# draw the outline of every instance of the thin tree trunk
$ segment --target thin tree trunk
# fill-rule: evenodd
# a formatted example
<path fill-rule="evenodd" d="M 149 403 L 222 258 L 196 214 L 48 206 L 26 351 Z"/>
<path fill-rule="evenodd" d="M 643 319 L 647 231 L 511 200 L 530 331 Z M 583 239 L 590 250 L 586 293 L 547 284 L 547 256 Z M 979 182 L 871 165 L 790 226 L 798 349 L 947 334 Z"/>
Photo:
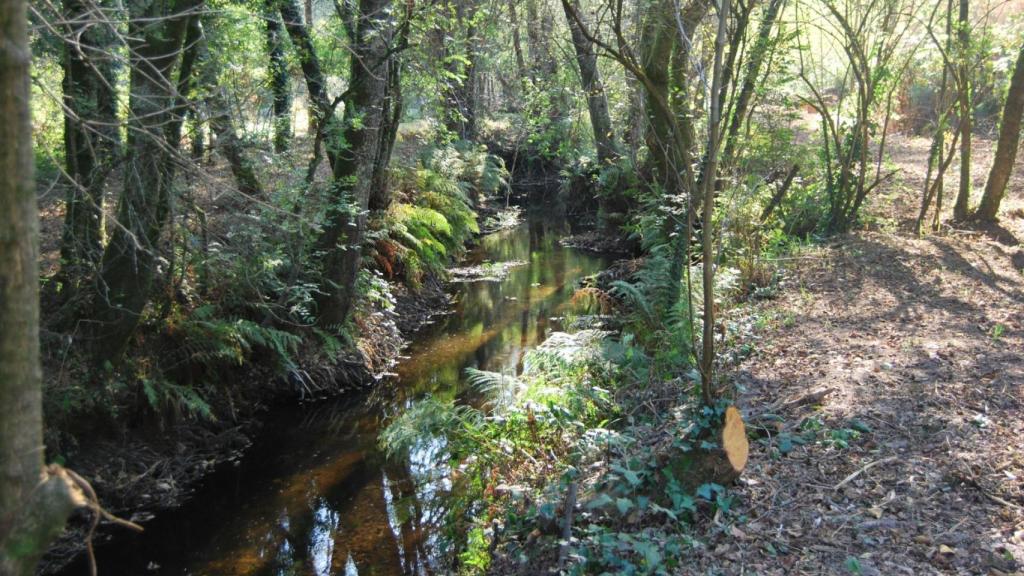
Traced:
<path fill-rule="evenodd" d="M 970 210 L 971 176 L 971 147 L 972 125 L 972 87 L 970 65 L 970 43 L 969 0 L 960 0 L 959 5 L 958 34 L 958 43 L 960 66 L 959 74 L 960 132 L 960 177 L 958 193 L 954 209 L 954 219 L 960 221 L 966 220 L 969 216 Z"/>
<path fill-rule="evenodd" d="M 712 84 L 710 98 L 711 106 L 708 133 L 707 165 L 703 173 L 709 176 L 702 181 L 704 190 L 702 233 L 703 322 L 701 366 L 702 395 L 705 405 L 711 406 L 717 398 L 717 393 L 714 388 L 714 326 L 715 321 L 714 306 L 714 229 L 713 222 L 715 179 L 712 175 L 716 175 L 721 131 L 721 110 L 719 94 L 722 89 L 722 60 L 725 47 L 730 5 L 730 0 L 720 0 L 718 29 L 716 37 Z"/>
<path fill-rule="evenodd" d="M 588 107 L 598 161 L 603 166 L 615 161 L 619 155 L 615 142 L 613 129 L 608 107 L 608 103 L 597 62 L 597 57 L 592 44 L 584 35 L 572 13 L 573 9 L 579 14 L 578 4 L 563 4 L 580 74 L 582 88 L 587 97 Z"/>
<path fill-rule="evenodd" d="M 66 172 L 73 180 L 69 183 L 61 248 L 61 279 L 73 290 L 94 271 L 102 256 L 104 239 L 104 191 L 108 176 L 113 166 L 118 146 L 116 79 L 113 67 L 114 55 L 107 55 L 114 47 L 114 34 L 107 23 L 94 23 L 95 16 L 81 0 L 65 0 L 63 17 L 67 23 L 64 51 L 65 64 L 64 91 L 65 119 L 64 139 Z"/>
<path fill-rule="evenodd" d="M 398 128 L 405 109 L 401 87 L 402 61 L 400 57 L 394 56 L 382 64 L 387 70 L 388 83 L 385 88 L 385 95 L 383 99 L 382 124 L 380 131 L 380 140 L 374 164 L 368 208 L 373 211 L 382 212 L 390 206 L 392 200 L 388 177 L 388 166 L 397 136 Z M 406 0 L 405 9 L 405 17 L 396 34 L 394 51 L 397 53 L 406 50 L 413 16 L 414 0 Z"/>
<path fill-rule="evenodd" d="M 931 179 L 933 168 L 942 165 L 945 146 L 945 135 L 948 125 L 949 106 L 947 99 L 950 70 L 947 62 L 944 58 L 937 110 L 937 123 L 930 152 L 920 211 L 916 223 L 916 233 L 920 236 L 923 232 L 924 222 L 935 192 L 942 189 L 944 178 L 944 170 L 939 169 L 933 186 Z M 947 49 L 949 47 L 952 16 L 951 12 L 953 0 L 948 0 L 946 19 Z"/>
<path fill-rule="evenodd" d="M 1007 95 L 1001 122 L 996 152 L 986 185 L 984 195 L 976 214 L 977 219 L 984 221 L 995 221 L 1016 160 L 1021 130 L 1022 111 L 1024 113 L 1024 45 L 1022 45 L 1017 59 Z"/>
<path fill-rule="evenodd" d="M 38 226 L 33 170 L 34 161 L 29 106 L 29 67 L 31 56 L 28 40 L 26 3 L 22 0 L 4 0 L 0 5 L 0 38 L 4 39 L 0 53 L 0 119 L 0 170 L 5 175 L 0 180 L 0 290 L 0 575 L 29 576 L 35 573 L 35 565 L 51 541 L 59 534 L 72 507 L 72 501 L 66 485 L 44 468 L 42 413 L 42 379 L 39 359 Z"/>
<path fill-rule="evenodd" d="M 530 48 L 531 70 L 531 75 L 534 82 L 552 79 L 557 71 L 557 62 L 554 56 L 551 45 L 551 36 L 553 25 L 552 19 L 544 4 L 540 4 L 538 0 L 526 0 L 528 24 L 527 33 Z"/>
<path fill-rule="evenodd" d="M 326 79 L 308 29 L 303 23 L 296 0 L 272 0 L 277 2 L 280 14 L 300 64 L 307 87 L 312 117 L 311 124 L 317 133 L 329 129 L 333 118 L 333 107 L 328 99 Z M 336 161 L 337 153 L 334 146 L 328 145 L 326 154 L 332 169 Z"/>
<path fill-rule="evenodd" d="M 748 60 L 742 86 L 735 100 L 732 111 L 727 134 L 724 139 L 725 145 L 722 157 L 722 163 L 726 170 L 732 165 L 737 148 L 739 131 L 747 116 L 748 110 L 759 78 L 762 65 L 771 45 L 771 35 L 785 0 L 770 0 L 759 28 L 757 38 Z"/>
<path fill-rule="evenodd" d="M 508 0 L 507 4 L 509 11 L 510 22 L 514 53 L 516 62 L 518 78 L 520 82 L 527 77 L 527 70 L 523 53 L 516 7 L 517 0 Z"/>
<path fill-rule="evenodd" d="M 197 19 L 195 24 L 199 41 L 197 49 L 201 67 L 199 75 L 201 84 L 209 91 L 205 99 L 209 115 L 209 123 L 216 137 L 216 146 L 226 158 L 241 193 L 251 197 L 263 197 L 263 191 L 257 176 L 254 164 L 244 153 L 241 139 L 235 129 L 224 87 L 219 84 L 218 79 L 219 64 L 209 52 L 207 39 L 202 30 L 202 23 Z"/>
<path fill-rule="evenodd" d="M 266 18 L 267 47 L 270 66 L 270 81 L 273 98 L 273 142 L 275 152 L 282 152 L 288 149 L 292 135 L 291 118 L 291 92 L 284 46 L 285 34 L 273 0 L 269 0 L 268 5 L 268 12 Z"/>

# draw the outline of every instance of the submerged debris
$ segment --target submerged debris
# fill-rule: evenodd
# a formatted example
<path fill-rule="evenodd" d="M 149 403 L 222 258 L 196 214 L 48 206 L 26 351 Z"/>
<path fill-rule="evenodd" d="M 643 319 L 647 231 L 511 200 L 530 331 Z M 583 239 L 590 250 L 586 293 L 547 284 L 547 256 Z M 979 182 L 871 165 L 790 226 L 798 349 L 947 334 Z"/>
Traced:
<path fill-rule="evenodd" d="M 504 280 L 513 268 L 527 264 L 522 260 L 514 260 L 505 262 L 485 262 L 481 264 L 472 266 L 450 268 L 448 271 L 451 282 L 476 282 L 480 281 L 497 282 Z"/>

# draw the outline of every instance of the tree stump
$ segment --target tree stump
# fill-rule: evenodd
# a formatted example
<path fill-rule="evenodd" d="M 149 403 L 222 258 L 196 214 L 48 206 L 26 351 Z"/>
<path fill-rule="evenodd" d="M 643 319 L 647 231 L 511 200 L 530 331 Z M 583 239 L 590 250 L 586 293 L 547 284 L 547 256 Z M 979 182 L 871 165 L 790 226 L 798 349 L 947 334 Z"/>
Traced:
<path fill-rule="evenodd" d="M 664 468 L 668 468 L 686 492 L 692 492 L 702 485 L 708 483 L 727 485 L 738 478 L 747 464 L 749 452 L 749 444 L 746 433 L 746 428 L 739 410 L 734 406 L 729 406 L 725 411 L 723 425 L 713 432 L 707 431 L 705 436 L 692 439 L 699 445 L 686 453 L 674 448 L 662 454 Z M 699 446 L 701 440 L 714 443 L 715 448 L 703 448 Z"/>

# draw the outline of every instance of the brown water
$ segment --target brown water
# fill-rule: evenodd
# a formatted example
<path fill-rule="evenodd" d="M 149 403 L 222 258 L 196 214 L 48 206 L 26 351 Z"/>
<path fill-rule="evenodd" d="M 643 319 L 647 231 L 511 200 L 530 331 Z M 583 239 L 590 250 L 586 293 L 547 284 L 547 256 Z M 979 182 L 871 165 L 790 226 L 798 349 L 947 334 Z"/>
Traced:
<path fill-rule="evenodd" d="M 511 373 L 520 371 L 524 354 L 557 328 L 571 294 L 574 280 L 597 271 L 606 263 L 602 258 L 559 246 L 557 240 L 569 232 L 566 222 L 533 218 L 518 228 L 485 237 L 468 258 L 468 263 L 526 261 L 500 282 L 476 282 L 457 285 L 455 310 L 419 335 L 397 368 L 398 376 L 368 396 L 276 410 L 240 466 L 216 472 L 183 508 L 158 516 L 141 536 L 127 535 L 97 552 L 101 574 L 236 575 L 377 575 L 424 574 L 444 572 L 445 554 L 437 529 L 444 514 L 444 496 L 451 486 L 445 437 L 423 437 L 405 461 L 389 461 L 378 448 L 377 437 L 390 418 L 427 395 L 464 400 L 470 395 L 463 376 L 466 367 Z"/>

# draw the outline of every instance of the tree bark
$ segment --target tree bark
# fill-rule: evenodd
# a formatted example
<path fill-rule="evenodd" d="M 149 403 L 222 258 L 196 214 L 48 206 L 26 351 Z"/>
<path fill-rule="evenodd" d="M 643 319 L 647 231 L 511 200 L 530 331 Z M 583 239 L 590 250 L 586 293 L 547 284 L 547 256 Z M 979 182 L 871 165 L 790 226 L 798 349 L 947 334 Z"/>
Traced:
<path fill-rule="evenodd" d="M 578 3 L 563 4 L 580 74 L 582 88 L 587 97 L 587 101 L 598 161 L 603 166 L 613 163 L 618 157 L 618 151 L 615 141 L 613 128 L 609 112 L 607 98 L 598 67 L 597 57 L 592 44 L 584 35 L 572 13 L 573 9 L 579 14 Z"/>
<path fill-rule="evenodd" d="M 204 99 L 209 115 L 209 123 L 216 137 L 216 147 L 226 158 L 241 193 L 251 197 L 263 197 L 263 191 L 258 179 L 253 162 L 244 154 L 242 142 L 235 129 L 224 87 L 218 81 L 219 64 L 209 52 L 207 38 L 203 30 L 201 21 L 197 18 L 195 23 L 198 42 L 197 47 L 200 69 L 199 74 L 200 84 L 209 91 Z"/>
<path fill-rule="evenodd" d="M 338 327 L 346 320 L 355 296 L 355 286 L 362 258 L 362 243 L 375 167 L 380 165 L 381 128 L 385 114 L 383 102 L 387 92 L 388 82 L 387 65 L 391 58 L 392 25 L 387 9 L 391 0 L 359 0 L 359 11 L 352 47 L 350 86 L 347 94 L 340 138 L 346 146 L 337 152 L 333 166 L 334 196 L 327 217 L 328 223 L 317 247 L 324 253 L 323 294 L 319 301 L 321 325 Z"/>
<path fill-rule="evenodd" d="M 520 82 L 527 77 L 527 70 L 524 59 L 516 7 L 517 0 L 508 0 L 507 4 L 509 12 L 513 48 L 516 61 L 517 71 L 518 78 Z"/>
<path fill-rule="evenodd" d="M 285 34 L 274 4 L 274 0 L 269 0 L 266 21 L 267 47 L 270 66 L 270 85 L 273 98 L 273 138 L 274 150 L 279 153 L 288 150 L 292 136 L 291 117 L 291 91 L 284 48 Z"/>
<path fill-rule="evenodd" d="M 197 5 L 195 0 L 179 0 L 170 5 L 134 0 L 129 3 L 130 107 L 124 189 L 120 198 L 117 213 L 118 223 L 102 258 L 96 320 L 95 358 L 100 362 L 113 362 L 120 358 L 140 321 L 149 297 L 156 266 L 160 237 L 166 225 L 175 174 L 173 158 L 180 143 L 172 138 L 176 90 L 172 74 L 179 62 L 190 14 Z"/>
<path fill-rule="evenodd" d="M 116 81 L 113 61 L 114 33 L 106 22 L 96 23 L 94 15 L 81 0 L 65 0 L 63 17 L 67 23 L 64 40 L 64 136 L 66 172 L 70 177 L 61 247 L 61 279 L 74 291 L 83 279 L 93 273 L 102 256 L 104 240 L 104 191 L 107 178 L 113 166 L 119 144 L 117 109 Z"/>
<path fill-rule="evenodd" d="M 971 152 L 972 118 L 973 114 L 971 93 L 972 89 L 970 62 L 970 43 L 969 0 L 960 0 L 959 5 L 958 34 L 958 45 L 960 65 L 959 76 L 960 130 L 960 176 L 958 193 L 954 207 L 954 219 L 960 221 L 966 220 L 970 212 L 971 174 Z"/>
<path fill-rule="evenodd" d="M 58 535 L 73 506 L 66 484 L 45 469 L 42 430 L 42 378 L 39 360 L 38 223 L 33 175 L 34 160 L 29 107 L 29 67 L 31 56 L 28 40 L 26 3 L 22 0 L 4 0 L 0 5 L 0 100 L 0 169 L 4 175 L 0 180 L 0 308 L 0 575 L 27 576 L 34 574 L 36 563 L 54 537 Z"/>
<path fill-rule="evenodd" d="M 771 35 L 785 0 L 770 0 L 759 28 L 757 38 L 748 60 L 742 86 L 735 100 L 732 111 L 722 157 L 722 164 L 727 168 L 732 165 L 737 148 L 739 131 L 746 118 L 763 63 L 771 45 Z"/>
<path fill-rule="evenodd" d="M 645 110 L 648 116 L 645 138 L 650 157 L 652 175 L 668 197 L 676 197 L 681 191 L 680 181 L 678 176 L 681 169 L 678 142 L 674 142 L 673 126 L 674 119 L 665 117 L 672 112 L 662 108 L 657 101 L 670 102 L 669 87 L 670 74 L 669 69 L 675 44 L 678 35 L 673 16 L 674 2 L 660 0 L 644 20 L 642 40 L 640 49 L 643 72 L 649 78 L 652 88 L 645 93 Z"/>
<path fill-rule="evenodd" d="M 331 129 L 334 113 L 333 107 L 328 98 L 326 78 L 324 74 L 307 26 L 303 24 L 296 0 L 276 0 L 281 16 L 299 61 L 307 87 L 312 115 L 311 125 L 316 133 Z M 334 146 L 326 146 L 329 165 L 334 166 L 337 158 L 337 154 Z"/>
<path fill-rule="evenodd" d="M 708 145 L 706 155 L 706 167 L 702 172 L 707 176 L 702 182 L 704 190 L 702 230 L 703 321 L 701 367 L 702 392 L 705 405 L 712 406 L 718 395 L 714 387 L 714 308 L 714 229 L 713 222 L 714 196 L 721 131 L 722 117 L 720 91 L 724 90 L 722 64 L 730 7 L 730 0 L 720 0 L 718 28 L 716 38 L 711 91 L 709 97 L 711 104 L 708 132 Z"/>
<path fill-rule="evenodd" d="M 381 113 L 382 123 L 380 131 L 380 140 L 374 163 L 368 207 L 372 211 L 383 212 L 390 206 L 392 199 L 390 186 L 388 180 L 388 168 L 404 109 L 403 95 L 401 90 L 402 60 L 397 54 L 408 48 L 408 39 L 413 18 L 414 0 L 406 0 L 404 21 L 399 27 L 395 35 L 395 55 L 382 64 L 387 71 L 388 82 L 385 88 L 385 94 L 382 100 L 383 108 Z"/>
<path fill-rule="evenodd" d="M 1004 107 L 995 157 L 989 175 L 982 200 L 975 217 L 983 221 L 995 221 L 1014 166 L 1017 154 L 1021 130 L 1022 111 L 1024 113 L 1024 45 L 1022 45 L 1014 69 Z"/>

